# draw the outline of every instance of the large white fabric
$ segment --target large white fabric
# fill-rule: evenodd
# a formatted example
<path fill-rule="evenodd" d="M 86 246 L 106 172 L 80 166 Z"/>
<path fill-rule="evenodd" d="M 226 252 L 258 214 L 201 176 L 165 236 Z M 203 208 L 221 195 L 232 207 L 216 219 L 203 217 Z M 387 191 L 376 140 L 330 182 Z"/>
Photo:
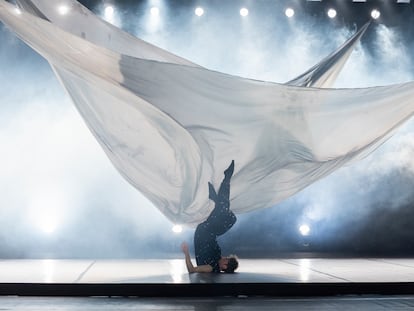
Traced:
<path fill-rule="evenodd" d="M 414 111 L 414 83 L 362 89 L 324 89 L 290 86 L 241 78 L 191 65 L 132 57 L 92 43 L 65 31 L 49 22 L 25 12 L 17 13 L 14 6 L 0 0 L 0 19 L 23 40 L 47 59 L 54 68 L 90 129 L 112 162 L 126 179 L 153 202 L 168 218 L 177 223 L 197 223 L 207 216 L 212 207 L 208 199 L 207 181 L 218 185 L 223 176 L 222 172 L 234 158 L 236 165 L 235 174 L 232 180 L 231 205 L 234 212 L 243 212 L 272 206 L 382 143 L 391 132 L 411 117 Z"/>
<path fill-rule="evenodd" d="M 62 0 L 53 3 L 49 0 L 15 0 L 20 8 L 34 15 L 50 21 L 57 26 L 64 30 L 91 42 L 109 49 L 121 54 L 127 55 L 139 58 L 192 66 L 199 66 L 187 60 L 186 60 L 137 38 L 127 33 L 98 17 L 85 7 L 75 0 Z M 363 35 L 370 24 L 367 23 L 353 36 L 335 51 L 304 73 L 288 82 L 286 84 L 298 86 L 331 87 L 351 54 L 355 46 Z M 58 13 L 65 7 L 65 14 Z"/>
<path fill-rule="evenodd" d="M 74 0 L 62 0 L 58 1 L 42 0 L 17 0 L 18 5 L 25 11 L 42 18 L 50 21 L 66 31 L 83 38 L 97 45 L 105 47 L 121 54 L 147 59 L 193 66 L 197 65 L 137 38 L 127 33 L 99 18 L 89 10 L 78 2 Z M 62 9 L 65 13 L 61 14 Z"/>

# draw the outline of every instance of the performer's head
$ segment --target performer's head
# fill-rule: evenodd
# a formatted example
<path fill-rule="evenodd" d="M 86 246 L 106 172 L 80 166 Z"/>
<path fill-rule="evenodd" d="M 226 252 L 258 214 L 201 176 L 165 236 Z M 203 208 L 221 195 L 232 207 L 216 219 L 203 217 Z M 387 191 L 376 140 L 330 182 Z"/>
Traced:
<path fill-rule="evenodd" d="M 231 255 L 227 257 L 223 257 L 219 260 L 219 264 L 220 270 L 226 273 L 234 273 L 234 272 L 238 267 L 238 259 L 236 255 Z"/>

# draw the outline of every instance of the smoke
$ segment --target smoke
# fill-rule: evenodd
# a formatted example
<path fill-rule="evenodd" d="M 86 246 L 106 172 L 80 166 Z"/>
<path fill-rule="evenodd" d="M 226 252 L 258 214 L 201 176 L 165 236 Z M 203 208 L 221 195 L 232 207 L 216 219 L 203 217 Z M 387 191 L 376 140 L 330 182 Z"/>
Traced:
<path fill-rule="evenodd" d="M 0 256 L 48 257 L 52 256 L 75 257 L 89 256 L 93 257 L 124 256 L 133 253 L 140 255 L 142 245 L 155 242 L 159 233 L 170 234 L 170 224 L 152 204 L 128 184 L 113 167 L 88 129 L 46 62 L 2 26 L 0 34 L 2 44 L 0 48 L 2 74 L 0 76 L 1 90 L 0 139 L 2 146 L 0 157 L 0 227 Z"/>
<path fill-rule="evenodd" d="M 358 47 L 351 56 L 349 61 L 340 76 L 337 82 L 337 87 L 366 87 L 399 83 L 410 81 L 413 76 L 411 68 L 412 65 L 407 41 L 404 41 L 400 30 L 394 28 L 390 28 L 382 24 L 375 24 L 370 26 L 369 33 L 372 42 L 367 42 L 362 39 L 363 45 Z"/>
<path fill-rule="evenodd" d="M 414 232 L 405 225 L 407 215 L 412 215 L 414 198 L 412 191 L 414 184 L 414 163 L 412 159 L 414 148 L 414 125 L 412 119 L 398 130 L 390 140 L 365 159 L 340 170 L 310 187 L 297 196 L 297 200 L 304 207 L 302 212 L 305 219 L 318 227 L 319 235 L 315 238 L 320 244 L 328 243 L 329 248 L 337 250 L 348 250 L 371 253 L 380 252 L 413 252 L 408 239 Z M 343 87 L 362 87 L 406 82 L 413 79 L 412 67 L 409 50 L 400 33 L 379 23 L 373 30 L 374 34 L 371 44 L 372 49 L 361 46 L 354 52 L 346 66 L 337 84 Z M 383 235 L 381 239 L 376 238 Z"/>
<path fill-rule="evenodd" d="M 113 167 L 77 112 L 46 62 L 1 25 L 0 30 L 0 86 L 0 141 L 3 149 L 0 155 L 0 257 L 173 257 L 179 250 L 179 240 L 192 240 L 192 229 L 188 228 L 180 235 L 172 236 L 170 223 L 152 204 L 125 181 Z M 286 251 L 333 251 L 356 252 L 373 251 L 379 246 L 394 251 L 408 251 L 406 244 L 414 235 L 407 227 L 407 219 L 412 216 L 414 173 L 414 131 L 413 122 L 409 122 L 386 143 L 365 159 L 340 170 L 275 207 L 242 215 L 232 230 L 221 240 L 224 252 L 237 252 L 244 256 L 255 256 Z M 356 30 L 304 14 L 290 21 L 283 14 L 285 8 L 283 2 L 272 3 L 271 15 L 265 1 L 249 7 L 250 13 L 246 18 L 240 17 L 236 4 L 211 1 L 203 16 L 196 17 L 191 6 L 161 7 L 157 18 L 149 14 L 150 4 L 116 4 L 110 21 L 143 39 L 208 68 L 240 76 L 283 83 L 302 73 L 338 47 Z M 336 87 L 364 87 L 404 82 L 414 78 L 410 57 L 413 46 L 399 28 L 375 23 L 350 58 L 337 82 Z M 311 228 L 310 236 L 305 239 L 298 233 L 298 226 L 306 222 Z M 104 17 L 104 7 L 101 3 L 92 9 Z"/>

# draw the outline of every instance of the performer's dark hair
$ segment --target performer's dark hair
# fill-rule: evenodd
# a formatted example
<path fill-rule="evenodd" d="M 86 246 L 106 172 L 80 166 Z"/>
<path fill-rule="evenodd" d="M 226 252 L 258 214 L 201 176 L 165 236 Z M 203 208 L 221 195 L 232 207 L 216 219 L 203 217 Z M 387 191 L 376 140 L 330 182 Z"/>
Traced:
<path fill-rule="evenodd" d="M 229 259 L 228 261 L 227 268 L 224 270 L 222 270 L 226 273 L 234 273 L 234 271 L 238 268 L 239 262 L 238 264 L 238 259 L 236 255 L 231 255 L 227 258 Z"/>

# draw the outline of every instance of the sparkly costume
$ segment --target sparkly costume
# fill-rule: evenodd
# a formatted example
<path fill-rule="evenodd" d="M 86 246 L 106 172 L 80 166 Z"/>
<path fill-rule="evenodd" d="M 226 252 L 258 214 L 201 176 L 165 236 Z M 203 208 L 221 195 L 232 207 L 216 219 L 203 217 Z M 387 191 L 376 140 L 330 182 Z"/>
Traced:
<path fill-rule="evenodd" d="M 229 199 L 230 191 L 230 180 L 234 170 L 234 162 L 233 160 L 228 169 L 224 172 L 225 176 L 219 188 L 218 194 L 216 194 L 213 186 L 209 182 L 209 198 L 215 202 L 215 207 L 207 219 L 207 220 L 199 224 L 195 232 L 194 239 L 195 253 L 197 265 L 209 265 L 213 268 L 213 272 L 220 272 L 218 261 L 221 259 L 221 249 L 217 242 L 217 237 L 225 233 L 233 226 L 236 221 L 236 217 L 230 209 L 230 203 Z"/>

